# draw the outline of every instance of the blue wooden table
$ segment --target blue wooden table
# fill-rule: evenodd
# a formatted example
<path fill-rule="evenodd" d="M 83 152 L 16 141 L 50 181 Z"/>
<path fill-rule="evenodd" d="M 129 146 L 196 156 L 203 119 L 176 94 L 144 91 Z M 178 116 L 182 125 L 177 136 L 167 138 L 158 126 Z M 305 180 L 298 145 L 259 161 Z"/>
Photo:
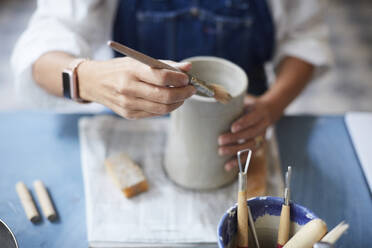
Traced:
<path fill-rule="evenodd" d="M 84 197 L 81 171 L 77 122 L 81 115 L 63 115 L 34 112 L 2 112 L 0 116 L 0 155 L 1 159 L 0 188 L 0 218 L 4 220 L 14 232 L 21 248 L 30 247 L 88 247 L 86 235 Z M 337 247 L 372 247 L 372 203 L 371 196 L 349 137 L 342 116 L 329 117 L 298 116 L 294 117 L 285 117 L 277 124 L 277 130 L 281 159 L 283 168 L 288 165 L 293 165 L 292 197 L 296 202 L 308 207 L 332 227 L 342 220 L 346 220 L 351 226 L 350 231 L 339 242 Z M 22 180 L 33 191 L 32 182 L 37 179 L 41 179 L 47 186 L 54 200 L 59 216 L 59 221 L 52 223 L 44 218 L 42 222 L 34 224 L 27 220 L 21 206 L 14 187 L 17 181 Z"/>

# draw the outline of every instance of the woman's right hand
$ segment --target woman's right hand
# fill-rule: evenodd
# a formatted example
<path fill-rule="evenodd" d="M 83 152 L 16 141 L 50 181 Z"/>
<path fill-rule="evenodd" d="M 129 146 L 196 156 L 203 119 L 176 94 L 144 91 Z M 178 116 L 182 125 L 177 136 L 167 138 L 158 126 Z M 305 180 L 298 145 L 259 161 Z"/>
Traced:
<path fill-rule="evenodd" d="M 196 93 L 196 89 L 192 86 L 188 84 L 189 80 L 186 74 L 163 69 L 154 69 L 135 60 L 128 57 L 117 58 L 106 61 L 85 61 L 79 65 L 77 72 L 79 83 L 79 93 L 81 98 L 85 100 L 101 103 L 118 114 L 128 119 L 136 119 L 167 114 L 181 106 L 186 99 Z M 187 72 L 191 67 L 191 63 L 178 63 L 170 61 L 162 61 Z"/>

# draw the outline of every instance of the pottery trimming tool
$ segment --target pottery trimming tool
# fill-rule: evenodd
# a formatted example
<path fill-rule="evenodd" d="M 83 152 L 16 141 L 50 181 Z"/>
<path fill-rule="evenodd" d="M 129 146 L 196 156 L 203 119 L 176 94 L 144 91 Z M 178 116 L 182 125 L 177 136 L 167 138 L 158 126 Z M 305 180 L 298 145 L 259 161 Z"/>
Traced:
<path fill-rule="evenodd" d="M 257 233 L 255 227 L 254 220 L 249 206 L 247 206 L 248 210 L 248 217 L 250 229 L 254 238 L 255 244 L 256 244 L 256 248 L 260 248 L 260 245 L 258 239 Z"/>
<path fill-rule="evenodd" d="M 247 174 L 252 154 L 252 152 L 249 148 L 244 150 L 238 151 L 237 155 L 239 167 L 239 176 L 238 174 L 239 181 L 238 188 L 239 186 L 238 193 L 238 201 L 237 210 L 238 216 L 237 220 L 238 224 L 237 237 L 237 247 L 239 248 L 248 247 L 248 233 L 249 229 L 248 227 L 250 224 L 252 232 L 257 248 L 260 248 L 258 241 L 257 234 L 254 225 L 254 223 L 250 209 L 247 203 L 246 195 L 247 187 Z M 241 154 L 248 152 L 246 161 L 244 169 L 241 160 Z"/>
<path fill-rule="evenodd" d="M 289 238 L 290 224 L 290 207 L 289 203 L 290 199 L 290 183 L 292 171 L 291 166 L 288 166 L 288 169 L 286 173 L 285 182 L 284 201 L 284 205 L 283 203 L 280 218 L 279 228 L 278 233 L 277 248 L 281 248 L 285 245 Z"/>
<path fill-rule="evenodd" d="M 108 41 L 107 44 L 113 49 L 118 52 L 134 59 L 153 68 L 158 69 L 166 69 L 179 72 L 185 73 L 189 78 L 189 83 L 195 87 L 197 91 L 204 95 L 210 97 L 214 97 L 218 101 L 222 103 L 226 103 L 231 100 L 231 96 L 222 86 L 214 84 L 210 84 L 203 81 L 197 78 L 189 73 L 187 73 L 151 57 L 140 52 L 116 42 L 112 41 Z"/>

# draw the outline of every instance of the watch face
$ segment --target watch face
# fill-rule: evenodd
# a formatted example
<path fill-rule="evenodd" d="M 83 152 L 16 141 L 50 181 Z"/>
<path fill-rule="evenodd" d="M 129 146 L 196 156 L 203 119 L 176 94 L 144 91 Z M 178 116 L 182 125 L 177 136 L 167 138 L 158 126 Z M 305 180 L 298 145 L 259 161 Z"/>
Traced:
<path fill-rule="evenodd" d="M 70 87 L 70 83 L 72 78 L 71 72 L 65 71 L 62 72 L 63 92 L 63 96 L 66 98 L 71 99 Z"/>

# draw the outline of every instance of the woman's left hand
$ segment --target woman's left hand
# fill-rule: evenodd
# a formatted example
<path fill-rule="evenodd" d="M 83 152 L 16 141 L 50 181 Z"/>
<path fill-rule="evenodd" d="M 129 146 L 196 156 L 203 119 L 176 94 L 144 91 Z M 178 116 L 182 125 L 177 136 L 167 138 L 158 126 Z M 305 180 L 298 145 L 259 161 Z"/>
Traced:
<path fill-rule="evenodd" d="M 238 151 L 249 148 L 255 151 L 262 146 L 267 128 L 273 123 L 273 119 L 270 113 L 268 105 L 257 97 L 251 95 L 247 95 L 244 100 L 245 108 L 245 114 L 232 124 L 230 132 L 220 135 L 218 139 L 219 148 L 218 151 L 220 156 L 229 155 L 236 155 Z M 229 171 L 238 164 L 236 157 L 225 164 L 225 170 Z"/>

